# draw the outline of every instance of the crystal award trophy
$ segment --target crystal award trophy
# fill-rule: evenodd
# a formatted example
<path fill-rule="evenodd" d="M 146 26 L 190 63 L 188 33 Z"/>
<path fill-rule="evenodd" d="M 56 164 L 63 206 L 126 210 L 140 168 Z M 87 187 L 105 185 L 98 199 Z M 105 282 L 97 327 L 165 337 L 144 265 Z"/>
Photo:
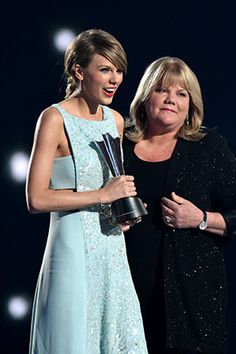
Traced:
<path fill-rule="evenodd" d="M 120 223 L 134 224 L 140 221 L 141 217 L 147 214 L 147 211 L 141 199 L 137 197 L 124 197 L 113 202 L 111 206 L 112 216 L 113 221 Z M 124 175 L 124 170 L 122 161 L 121 146 L 120 137 L 114 138 L 108 133 L 102 135 L 104 141 L 95 142 L 95 143 L 107 165 L 111 172 L 113 177 Z"/>

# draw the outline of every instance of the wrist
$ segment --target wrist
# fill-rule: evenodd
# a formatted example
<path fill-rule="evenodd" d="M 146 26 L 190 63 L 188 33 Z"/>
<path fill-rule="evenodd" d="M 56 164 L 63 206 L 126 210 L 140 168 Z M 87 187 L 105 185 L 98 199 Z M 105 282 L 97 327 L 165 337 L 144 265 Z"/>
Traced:
<path fill-rule="evenodd" d="M 98 198 L 98 203 L 103 204 L 105 204 L 105 200 L 104 191 L 102 187 L 100 190 L 99 188 L 98 195 L 99 193 Z"/>
<path fill-rule="evenodd" d="M 101 204 L 105 204 L 109 203 L 109 202 L 106 192 L 104 188 L 100 188 L 102 189 L 99 189 L 99 203 Z"/>
<path fill-rule="evenodd" d="M 199 229 L 203 231 L 204 230 L 208 227 L 207 218 L 207 213 L 206 211 L 202 211 L 202 219 L 199 225 L 198 226 Z"/>

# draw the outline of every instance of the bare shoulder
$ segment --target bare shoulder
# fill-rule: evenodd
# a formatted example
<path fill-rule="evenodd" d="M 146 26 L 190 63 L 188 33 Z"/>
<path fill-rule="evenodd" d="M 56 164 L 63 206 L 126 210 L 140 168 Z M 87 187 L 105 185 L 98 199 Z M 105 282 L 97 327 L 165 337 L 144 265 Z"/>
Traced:
<path fill-rule="evenodd" d="M 111 111 L 115 119 L 118 131 L 121 135 L 123 135 L 124 125 L 124 120 L 121 114 L 115 110 L 113 109 L 111 109 Z"/>
<path fill-rule="evenodd" d="M 39 126 L 44 125 L 49 126 L 53 125 L 55 127 L 61 128 L 63 125 L 63 121 L 62 117 L 60 113 L 56 108 L 52 107 L 48 107 L 42 111 L 38 119 L 38 123 L 37 123 Z"/>
<path fill-rule="evenodd" d="M 63 119 L 59 111 L 53 107 L 48 107 L 41 112 L 37 121 L 35 130 L 34 141 L 38 144 L 42 143 L 41 146 L 48 144 L 56 145 L 57 146 L 61 143 L 63 139 L 64 129 Z"/>
<path fill-rule="evenodd" d="M 115 110 L 110 108 L 111 111 L 115 118 L 117 122 L 124 122 L 124 120 L 122 116 L 119 112 Z"/>

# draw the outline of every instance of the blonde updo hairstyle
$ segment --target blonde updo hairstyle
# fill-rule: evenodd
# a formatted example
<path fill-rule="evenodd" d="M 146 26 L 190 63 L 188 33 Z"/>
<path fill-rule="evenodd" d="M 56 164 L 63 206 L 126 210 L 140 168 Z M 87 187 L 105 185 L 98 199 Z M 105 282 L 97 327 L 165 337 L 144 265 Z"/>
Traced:
<path fill-rule="evenodd" d="M 146 137 L 147 131 L 147 119 L 145 109 L 145 103 L 154 91 L 162 87 L 170 87 L 171 85 L 178 84 L 185 89 L 189 93 L 190 99 L 188 117 L 178 132 L 177 136 L 192 141 L 201 139 L 206 134 L 202 131 L 203 111 L 203 101 L 200 86 L 196 76 L 183 60 L 173 57 L 162 57 L 149 65 L 145 71 L 143 76 L 141 79 L 134 98 L 130 106 L 130 116 L 129 118 L 134 125 L 134 129 L 128 130 L 127 137 L 132 141 L 137 142 Z"/>
<path fill-rule="evenodd" d="M 64 60 L 64 73 L 66 80 L 67 84 L 66 89 L 66 98 L 79 94 L 81 86 L 80 81 L 76 78 L 74 70 L 74 65 L 79 64 L 82 68 L 86 68 L 89 65 L 95 54 L 98 54 L 104 57 L 112 63 L 116 67 L 121 70 L 126 74 L 127 70 L 127 59 L 126 54 L 122 46 L 118 40 L 113 36 L 107 32 L 103 30 L 99 29 L 90 29 L 80 33 L 71 43 L 66 50 Z"/>

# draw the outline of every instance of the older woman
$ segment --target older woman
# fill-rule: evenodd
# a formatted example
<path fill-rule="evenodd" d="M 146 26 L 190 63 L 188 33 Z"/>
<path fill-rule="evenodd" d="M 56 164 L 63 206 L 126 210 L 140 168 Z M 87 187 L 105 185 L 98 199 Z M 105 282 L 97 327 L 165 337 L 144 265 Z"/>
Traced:
<path fill-rule="evenodd" d="M 142 223 L 136 225 L 127 232 L 126 241 L 129 263 L 141 306 L 148 345 L 149 353 L 223 353 L 227 346 L 227 318 L 225 278 L 223 248 L 231 233 L 235 233 L 236 207 L 236 160 L 225 139 L 213 129 L 207 129 L 202 126 L 203 114 L 203 104 L 199 83 L 193 71 L 180 58 L 163 57 L 150 64 L 143 75 L 131 105 L 130 115 L 135 127 L 127 129 L 127 138 L 124 145 L 124 157 L 126 173 L 134 175 L 138 194 L 147 205 L 149 214 L 144 218 Z"/>

